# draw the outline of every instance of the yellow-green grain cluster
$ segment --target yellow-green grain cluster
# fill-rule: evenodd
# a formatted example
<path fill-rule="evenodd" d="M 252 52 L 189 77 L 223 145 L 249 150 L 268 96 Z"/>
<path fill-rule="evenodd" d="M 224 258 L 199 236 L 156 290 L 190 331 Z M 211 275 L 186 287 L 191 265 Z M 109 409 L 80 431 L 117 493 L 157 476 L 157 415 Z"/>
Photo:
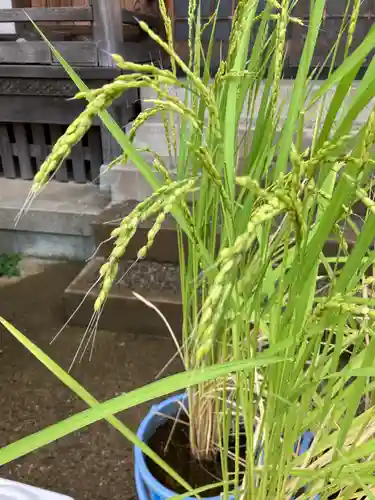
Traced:
<path fill-rule="evenodd" d="M 239 0 L 237 4 L 234 12 L 233 21 L 233 28 L 231 32 L 229 43 L 229 49 L 228 60 L 235 56 L 240 38 L 238 35 L 241 29 L 241 25 L 243 21 L 244 17 L 244 12 L 246 5 L 246 0 Z"/>
<path fill-rule="evenodd" d="M 286 33 L 287 33 L 288 17 L 289 0 L 282 0 L 277 23 L 274 57 L 274 76 L 272 94 L 270 103 L 270 107 L 272 110 L 276 109 L 279 93 L 285 55 Z"/>
<path fill-rule="evenodd" d="M 114 247 L 111 253 L 108 260 L 102 267 L 100 271 L 102 282 L 100 292 L 94 307 L 95 311 L 99 311 L 103 306 L 108 296 L 109 292 L 118 273 L 119 262 L 125 254 L 128 244 L 135 233 L 139 224 L 144 221 L 157 214 L 156 220 L 148 234 L 146 245 L 138 252 L 138 258 L 144 258 L 152 245 L 156 235 L 165 219 L 166 215 L 172 210 L 174 204 L 182 197 L 194 189 L 196 178 L 181 181 L 177 181 L 164 185 L 136 207 L 132 212 L 121 221 L 119 226 L 111 232 L 111 239 L 115 240 Z"/>
<path fill-rule="evenodd" d="M 147 236 L 147 241 L 146 245 L 141 248 L 138 252 L 138 258 L 142 259 L 146 257 L 147 253 L 153 244 L 156 236 L 165 220 L 167 215 L 171 212 L 175 203 L 181 198 L 186 196 L 186 194 L 192 191 L 196 182 L 196 179 L 192 179 L 187 182 L 173 190 L 169 196 L 163 196 L 163 206 Z"/>
<path fill-rule="evenodd" d="M 173 50 L 174 39 L 173 38 L 173 31 L 172 22 L 170 17 L 168 14 L 166 6 L 165 0 L 159 0 L 159 11 L 160 11 L 164 26 L 167 42 L 170 47 L 171 50 Z M 174 73 L 176 73 L 176 66 L 175 62 L 172 58 L 171 60 L 171 64 L 173 72 Z"/>
<path fill-rule="evenodd" d="M 343 149 L 347 146 L 352 137 L 351 135 L 344 135 L 333 141 L 326 141 L 318 151 L 309 159 L 304 162 L 302 166 L 303 171 L 306 173 L 307 177 L 312 177 L 316 169 L 321 166 L 325 163 L 331 163 L 336 161 L 341 158 Z"/>
<path fill-rule="evenodd" d="M 348 29 L 346 47 L 346 53 L 348 52 L 352 44 L 355 31 L 356 28 L 361 6 L 362 0 L 354 0 L 352 12 Z"/>
<path fill-rule="evenodd" d="M 345 300 L 345 297 L 338 296 L 333 298 L 332 299 L 317 307 L 317 314 L 320 314 L 328 310 L 332 310 L 338 313 L 352 316 L 357 317 L 368 318 L 375 321 L 375 310 L 371 308 L 366 305 L 362 305 L 349 302 Z"/>
<path fill-rule="evenodd" d="M 290 156 L 292 167 L 292 175 L 291 179 L 292 189 L 296 197 L 301 188 L 301 178 L 303 171 L 304 167 L 304 163 L 301 155 L 297 151 L 293 144 L 291 149 Z"/>
<path fill-rule="evenodd" d="M 233 245 L 221 251 L 218 260 L 218 271 L 213 284 L 202 307 L 201 317 L 197 326 L 197 337 L 199 340 L 199 345 L 196 356 L 198 362 L 209 354 L 214 343 L 215 329 L 218 320 L 223 312 L 222 308 L 231 291 L 233 279 L 230 279 L 231 274 L 234 273 L 242 258 L 252 247 L 255 237 L 255 231 L 258 226 L 268 221 L 272 220 L 285 209 L 284 205 L 278 198 L 274 197 L 253 213 L 244 233 L 237 237 Z"/>
<path fill-rule="evenodd" d="M 375 140 L 375 108 L 373 108 L 366 124 L 363 141 L 360 159 L 365 163 L 370 159 L 371 155 L 371 149 L 374 144 Z"/>
<path fill-rule="evenodd" d="M 189 54 L 189 67 L 191 67 L 193 63 L 194 51 L 194 46 L 193 42 L 194 38 L 194 30 L 199 30 L 200 26 L 198 25 L 196 17 L 197 11 L 197 0 L 190 0 L 188 4 L 188 24 L 189 34 L 188 38 Z"/>
<path fill-rule="evenodd" d="M 60 167 L 63 162 L 70 154 L 72 149 L 83 137 L 92 125 L 94 118 L 102 111 L 108 108 L 117 97 L 127 88 L 135 84 L 127 82 L 123 84 L 120 82 L 114 82 L 104 87 L 93 96 L 89 93 L 87 95 L 90 100 L 86 108 L 72 123 L 58 140 L 52 149 L 52 151 L 40 168 L 34 179 L 33 188 L 34 193 L 38 193 L 56 172 Z M 118 89 L 120 84 L 121 90 Z"/>
<path fill-rule="evenodd" d="M 211 121 L 218 138 L 221 138 L 218 108 L 215 97 L 212 91 L 212 89 L 205 85 L 203 81 L 198 77 L 175 51 L 155 33 L 149 28 L 145 22 L 141 21 L 139 24 L 142 29 L 149 35 L 151 39 L 158 43 L 163 50 L 175 61 L 177 66 L 183 71 L 188 78 L 190 83 L 194 88 L 194 89 L 205 103 L 210 116 Z"/>

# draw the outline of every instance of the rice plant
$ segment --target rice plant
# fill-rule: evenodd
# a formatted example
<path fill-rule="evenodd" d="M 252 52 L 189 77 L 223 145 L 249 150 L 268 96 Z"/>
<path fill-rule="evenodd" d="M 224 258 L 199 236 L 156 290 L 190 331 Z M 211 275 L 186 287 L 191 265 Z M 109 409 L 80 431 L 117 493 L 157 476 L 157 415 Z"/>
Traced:
<path fill-rule="evenodd" d="M 352 42 L 361 2 L 348 2 L 339 36 L 328 57 L 329 77 L 315 86 L 320 69 L 311 69 L 318 37 L 322 29 L 326 0 L 312 0 L 299 68 L 287 100 L 282 92 L 283 68 L 288 46 L 286 38 L 288 26 L 305 24 L 293 14 L 299 0 L 267 0 L 263 9 L 258 9 L 258 0 L 238 0 L 228 50 L 215 73 L 211 74 L 214 34 L 206 45 L 201 36 L 208 27 L 201 22 L 199 0 L 189 0 L 189 56 L 187 62 L 176 53 L 171 25 L 162 0 L 159 5 L 167 27 L 165 42 L 142 21 L 140 26 L 170 58 L 169 68 L 161 69 L 152 64 L 134 64 L 114 55 L 115 63 L 127 73 L 96 91 L 82 87 L 77 97 L 89 101 L 86 109 L 67 130 L 37 174 L 31 198 L 42 189 L 99 114 L 124 149 L 119 163 L 131 159 L 154 190 L 113 232 L 114 249 L 101 270 L 101 289 L 94 310 L 100 312 L 118 272 L 118 264 L 139 224 L 150 217 L 156 218 L 144 248 L 139 249 L 139 258 L 145 257 L 168 213 L 174 216 L 178 231 L 183 308 L 183 338 L 181 349 L 186 369 L 200 374 L 189 386 L 190 446 L 197 460 L 213 460 L 220 454 L 224 497 L 267 499 L 302 498 L 374 498 L 375 443 L 373 360 L 375 356 L 373 278 L 375 223 L 375 203 L 372 198 L 375 132 L 374 84 L 375 60 L 370 62 L 361 81 L 355 83 L 356 75 L 375 47 L 375 26 L 354 51 Z M 127 89 L 151 87 L 156 95 L 134 123 L 128 138 L 105 113 L 110 104 Z M 148 165 L 134 141 L 138 130 L 152 116 L 161 113 L 174 172 L 155 153 L 155 163 Z M 255 361 L 251 370 L 223 370 L 217 378 L 211 376 L 217 366 L 238 366 Z M 300 440 L 307 433 L 312 436 L 308 451 L 299 455 Z M 356 127 L 356 118 L 369 108 L 366 123 Z M 281 356 L 276 363 L 261 363 L 265 356 Z M 219 8 L 208 21 L 214 33 Z M 182 89 L 183 99 L 170 94 L 171 87 Z M 360 217 L 355 211 L 360 203 L 366 214 Z M 337 59 L 343 44 L 345 60 Z M 98 406 L 95 419 L 105 415 Z"/>

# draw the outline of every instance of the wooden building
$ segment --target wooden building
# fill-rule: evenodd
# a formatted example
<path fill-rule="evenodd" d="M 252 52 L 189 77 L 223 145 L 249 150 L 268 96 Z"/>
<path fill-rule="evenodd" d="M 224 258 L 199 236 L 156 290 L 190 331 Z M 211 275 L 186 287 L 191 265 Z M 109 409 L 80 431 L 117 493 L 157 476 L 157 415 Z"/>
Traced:
<path fill-rule="evenodd" d="M 134 13 L 158 30 L 160 24 L 154 2 L 146 0 L 111 0 L 13 0 L 12 8 L 0 8 L 0 28 L 3 22 L 7 29 L 0 30 L 0 177 L 32 179 L 38 168 L 56 139 L 83 108 L 82 102 L 66 100 L 75 94 L 76 88 L 59 65 L 48 47 L 40 38 L 28 21 L 24 11 L 39 25 L 66 59 L 77 71 L 90 87 L 96 87 L 112 79 L 119 72 L 113 66 L 111 53 L 122 53 L 127 59 L 139 62 L 155 60 L 159 57 L 159 49 L 139 28 Z M 113 158 L 119 149 L 98 122 L 92 129 L 82 143 L 75 148 L 71 156 L 57 176 L 58 181 L 90 182 L 97 179 L 101 164 Z M 138 95 L 135 90 L 128 92 L 112 111 L 123 125 L 136 116 Z"/>

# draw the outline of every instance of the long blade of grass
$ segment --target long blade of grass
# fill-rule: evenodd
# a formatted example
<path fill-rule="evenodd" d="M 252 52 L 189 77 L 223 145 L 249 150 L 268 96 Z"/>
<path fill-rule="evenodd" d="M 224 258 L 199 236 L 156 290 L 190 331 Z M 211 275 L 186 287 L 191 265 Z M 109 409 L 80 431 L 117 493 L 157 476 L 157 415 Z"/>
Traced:
<path fill-rule="evenodd" d="M 42 364 L 58 379 L 89 406 L 94 408 L 100 402 L 93 396 L 67 372 L 62 368 L 23 334 L 5 319 L 0 316 L 0 324 L 16 339 Z M 139 439 L 135 433 L 116 417 L 113 414 L 104 419 L 117 430 L 128 440 L 135 446 L 139 447 L 145 455 L 152 459 L 156 463 L 168 474 L 172 477 L 183 487 L 188 491 L 192 490 L 191 486 L 170 466 L 163 460 L 145 443 Z"/>
<path fill-rule="evenodd" d="M 0 450 L 0 466 L 1 466 L 36 450 L 67 435 L 71 434 L 96 422 L 138 405 L 169 394 L 212 380 L 224 377 L 231 373 L 252 371 L 255 367 L 281 362 L 283 358 L 261 356 L 256 359 L 229 363 L 221 365 L 216 365 L 203 369 L 177 374 L 119 396 L 59 422 L 9 445 Z"/>

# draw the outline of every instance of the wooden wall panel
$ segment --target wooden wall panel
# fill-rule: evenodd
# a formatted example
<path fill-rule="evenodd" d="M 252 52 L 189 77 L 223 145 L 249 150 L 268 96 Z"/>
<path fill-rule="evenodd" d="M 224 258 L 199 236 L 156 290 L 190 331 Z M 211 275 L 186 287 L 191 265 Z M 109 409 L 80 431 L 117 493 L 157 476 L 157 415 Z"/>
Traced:
<path fill-rule="evenodd" d="M 158 10 L 158 0 L 117 0 L 121 2 L 122 7 L 135 12 L 139 12 L 152 14 L 156 14 Z M 60 7 L 71 6 L 76 7 L 89 5 L 89 0 L 31 0 L 31 5 L 34 7 Z"/>
<path fill-rule="evenodd" d="M 66 127 L 59 125 L 24 123 L 0 123 L 0 175 L 9 178 L 21 178 L 25 180 L 31 180 L 39 169 L 42 163 L 51 150 L 52 146 L 63 133 Z M 72 181 L 79 183 L 97 182 L 103 158 L 100 131 L 99 127 L 94 126 L 82 140 L 73 149 L 67 160 L 63 164 L 54 177 L 55 180 L 62 182 Z"/>

